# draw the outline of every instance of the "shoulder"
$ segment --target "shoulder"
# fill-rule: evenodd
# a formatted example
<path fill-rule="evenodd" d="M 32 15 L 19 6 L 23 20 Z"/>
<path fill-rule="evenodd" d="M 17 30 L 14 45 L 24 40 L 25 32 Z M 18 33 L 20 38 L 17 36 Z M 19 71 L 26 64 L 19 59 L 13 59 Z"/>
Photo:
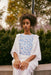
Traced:
<path fill-rule="evenodd" d="M 18 39 L 20 35 L 21 34 L 16 34 L 15 40 L 16 39 Z"/>
<path fill-rule="evenodd" d="M 19 34 L 16 34 L 16 37 L 19 37 L 20 36 L 20 32 Z"/>
<path fill-rule="evenodd" d="M 39 35 L 35 34 L 34 35 L 35 38 L 39 38 Z"/>
<path fill-rule="evenodd" d="M 39 41 L 39 35 L 35 34 L 34 35 L 34 41 L 37 42 Z"/>
<path fill-rule="evenodd" d="M 39 35 L 35 34 L 34 35 L 34 41 L 39 41 Z"/>

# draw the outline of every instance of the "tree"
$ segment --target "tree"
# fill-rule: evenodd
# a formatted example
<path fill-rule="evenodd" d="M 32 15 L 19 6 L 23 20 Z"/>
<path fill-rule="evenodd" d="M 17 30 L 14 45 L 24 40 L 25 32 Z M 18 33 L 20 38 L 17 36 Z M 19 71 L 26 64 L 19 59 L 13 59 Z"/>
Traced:
<path fill-rule="evenodd" d="M 9 3 L 8 3 L 8 13 L 10 14 L 7 17 L 6 21 L 9 25 L 13 25 L 16 24 L 17 21 L 20 15 L 21 16 L 21 14 L 23 14 L 23 13 L 30 13 L 30 10 L 27 9 L 30 9 L 30 3 L 29 3 L 29 0 L 28 1 L 25 0 L 25 1 L 24 0 L 9 0 Z M 28 4 L 26 5 L 26 3 Z M 27 2 L 28 2 L 28 3 Z M 27 10 L 27 11 L 26 10 Z"/>
<path fill-rule="evenodd" d="M 50 14 L 50 10 L 49 12 L 50 8 L 47 12 L 47 9 L 45 9 L 51 5 L 51 3 L 47 0 L 35 0 L 35 11 L 38 17 L 38 15 L 43 15 L 44 14 L 49 15 Z"/>
<path fill-rule="evenodd" d="M 31 13 L 32 12 L 31 9 L 32 1 L 30 0 L 9 0 L 8 7 L 8 11 L 9 15 L 7 17 L 6 21 L 9 25 L 13 25 L 17 23 L 15 22 L 18 22 L 20 16 L 25 13 Z M 36 14 L 37 18 L 38 17 L 40 16 L 41 18 L 44 14 L 48 16 L 49 16 L 51 12 L 50 8 L 51 2 L 50 2 L 47 0 L 35 0 L 35 6 L 34 10 Z M 49 6 L 49 10 L 48 8 Z M 9 18 L 11 17 L 11 19 Z M 48 10 L 47 11 L 47 9 L 48 9 Z M 13 16 L 11 16 L 11 15 L 12 15 Z M 47 20 L 48 20 L 48 19 L 47 18 Z M 12 20 L 13 20 L 13 21 L 12 22 Z M 9 23 L 9 21 L 10 21 L 10 22 Z"/>
<path fill-rule="evenodd" d="M 0 24 L 2 27 L 2 22 L 1 24 L 2 20 L 2 16 L 4 12 L 1 8 L 0 11 Z"/>
<path fill-rule="evenodd" d="M 51 0 L 47 0 L 50 2 L 51 2 Z"/>

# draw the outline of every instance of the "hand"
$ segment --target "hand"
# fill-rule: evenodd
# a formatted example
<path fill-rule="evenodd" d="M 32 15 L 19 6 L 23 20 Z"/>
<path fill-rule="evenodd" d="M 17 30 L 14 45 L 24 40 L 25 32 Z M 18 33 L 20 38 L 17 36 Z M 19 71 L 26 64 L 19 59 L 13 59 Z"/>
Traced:
<path fill-rule="evenodd" d="M 20 66 L 20 69 L 23 70 L 27 69 L 29 64 L 29 62 L 27 61 L 23 61 Z"/>
<path fill-rule="evenodd" d="M 13 66 L 17 69 L 21 68 L 20 67 L 21 62 L 18 58 L 16 61 L 15 59 Z"/>

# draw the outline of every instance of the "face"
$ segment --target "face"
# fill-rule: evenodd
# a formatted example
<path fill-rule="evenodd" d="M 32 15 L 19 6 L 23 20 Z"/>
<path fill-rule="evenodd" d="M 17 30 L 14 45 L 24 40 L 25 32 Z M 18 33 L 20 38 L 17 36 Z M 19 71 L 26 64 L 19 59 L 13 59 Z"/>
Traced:
<path fill-rule="evenodd" d="M 24 31 L 29 31 L 30 29 L 30 20 L 28 19 L 24 19 L 22 23 L 22 24 Z"/>

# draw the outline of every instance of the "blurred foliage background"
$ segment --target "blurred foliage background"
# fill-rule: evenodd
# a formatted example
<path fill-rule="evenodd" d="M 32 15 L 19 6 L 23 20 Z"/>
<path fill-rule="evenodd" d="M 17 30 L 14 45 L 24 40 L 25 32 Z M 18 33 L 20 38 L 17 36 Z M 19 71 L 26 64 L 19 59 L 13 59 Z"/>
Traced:
<path fill-rule="evenodd" d="M 25 13 L 32 13 L 32 0 L 9 0 L 9 3 L 8 3 L 8 14 L 6 19 L 7 24 L 9 24 L 11 27 L 12 25 L 16 25 L 19 20 L 19 18 L 22 14 L 25 14 Z M 51 1 L 50 0 L 34 0 L 35 1 L 35 5 L 34 5 L 34 13 L 36 15 L 36 17 L 43 17 L 43 19 L 45 19 L 48 24 L 48 19 L 50 21 L 51 18 L 50 18 L 50 15 L 51 15 L 51 9 L 50 8 L 51 8 Z M 45 16 L 44 18 L 43 16 Z M 49 17 L 49 18 L 46 18 Z M 46 17 L 47 16 L 47 17 Z M 50 23 L 50 22 L 49 23 Z"/>

